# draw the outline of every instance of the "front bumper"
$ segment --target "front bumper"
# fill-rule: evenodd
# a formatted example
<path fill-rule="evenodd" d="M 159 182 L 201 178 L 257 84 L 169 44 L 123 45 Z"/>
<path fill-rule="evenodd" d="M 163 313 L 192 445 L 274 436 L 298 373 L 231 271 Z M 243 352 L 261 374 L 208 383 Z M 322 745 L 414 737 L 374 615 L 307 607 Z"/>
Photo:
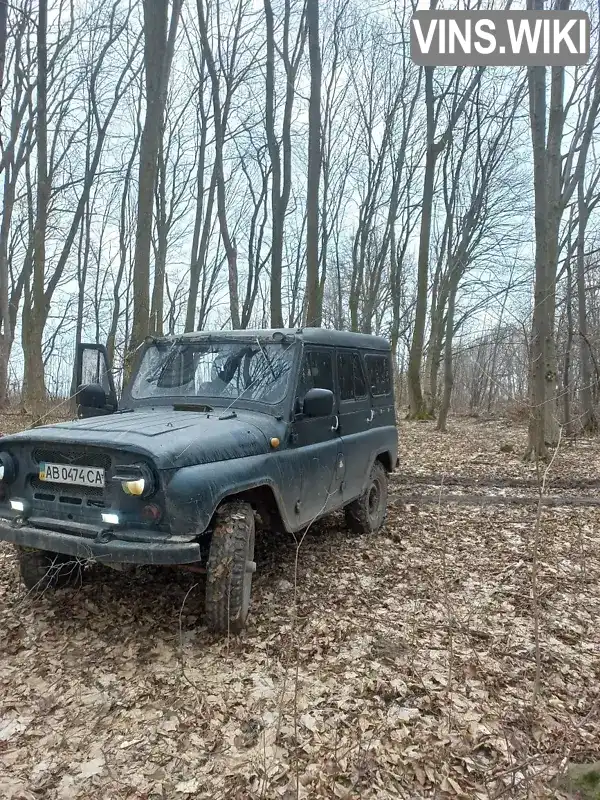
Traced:
<path fill-rule="evenodd" d="M 85 526 L 66 523 L 61 530 L 52 529 L 51 525 L 56 525 L 56 521 L 31 518 L 25 521 L 2 518 L 0 522 L 0 540 L 8 541 L 17 545 L 64 554 L 86 560 L 90 559 L 105 563 L 117 563 L 159 565 L 171 565 L 198 562 L 201 558 L 200 544 L 193 541 L 186 541 L 181 537 L 173 537 L 161 532 L 155 532 L 144 529 L 113 529 L 99 528 L 95 529 Z M 65 531 L 67 527 L 73 529 L 69 532 Z"/>

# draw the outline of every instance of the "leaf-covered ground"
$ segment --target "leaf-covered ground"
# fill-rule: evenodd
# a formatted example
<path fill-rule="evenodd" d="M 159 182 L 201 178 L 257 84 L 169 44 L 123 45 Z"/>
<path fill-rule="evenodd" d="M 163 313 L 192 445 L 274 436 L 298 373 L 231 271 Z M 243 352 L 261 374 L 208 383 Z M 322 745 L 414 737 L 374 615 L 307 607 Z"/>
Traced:
<path fill-rule="evenodd" d="M 537 603 L 532 596 L 535 506 L 392 505 L 384 533 L 370 540 L 350 536 L 339 516 L 313 526 L 298 549 L 292 537 L 270 536 L 260 542 L 251 618 L 244 636 L 226 642 L 208 634 L 203 626 L 201 577 L 172 570 L 143 570 L 132 576 L 93 566 L 82 589 L 32 599 L 22 591 L 11 547 L 0 545 L 0 798 L 24 799 L 307 798 L 534 798 L 560 796 L 558 776 L 568 761 L 597 761 L 600 750 L 600 531 L 597 508 L 544 508 L 538 554 Z M 525 431 L 499 422 L 452 420 L 450 434 L 442 436 L 426 423 L 400 425 L 402 464 L 412 472 L 528 478 L 536 469 L 521 462 Z M 560 448 L 548 478 L 598 476 L 600 441 L 583 441 Z M 540 672 L 536 691 L 536 654 Z"/>

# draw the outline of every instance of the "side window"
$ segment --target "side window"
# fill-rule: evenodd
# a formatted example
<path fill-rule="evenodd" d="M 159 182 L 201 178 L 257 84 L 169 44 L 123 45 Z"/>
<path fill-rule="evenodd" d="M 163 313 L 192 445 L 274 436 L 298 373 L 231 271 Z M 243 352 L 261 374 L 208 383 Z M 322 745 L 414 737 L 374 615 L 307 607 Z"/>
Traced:
<path fill-rule="evenodd" d="M 366 397 L 367 391 L 358 353 L 340 352 L 337 357 L 338 377 L 340 389 L 340 400 L 357 400 Z"/>
<path fill-rule="evenodd" d="M 391 393 L 392 388 L 389 357 L 381 355 L 370 355 L 365 355 L 365 362 L 369 386 L 371 393 L 374 397 L 387 395 Z"/>
<path fill-rule="evenodd" d="M 300 372 L 297 394 L 297 398 L 300 399 L 312 388 L 322 388 L 334 391 L 332 352 L 323 350 L 309 350 L 304 352 Z"/>

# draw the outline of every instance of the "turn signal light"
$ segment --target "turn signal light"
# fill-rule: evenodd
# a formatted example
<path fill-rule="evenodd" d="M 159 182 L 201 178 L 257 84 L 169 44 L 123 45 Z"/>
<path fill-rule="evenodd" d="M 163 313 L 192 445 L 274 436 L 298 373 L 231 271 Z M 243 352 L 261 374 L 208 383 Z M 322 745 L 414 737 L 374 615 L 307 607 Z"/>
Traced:
<path fill-rule="evenodd" d="M 157 505 L 153 504 L 148 504 L 143 507 L 141 514 L 144 519 L 149 522 L 156 522 L 160 519 L 162 514 L 161 509 Z"/>

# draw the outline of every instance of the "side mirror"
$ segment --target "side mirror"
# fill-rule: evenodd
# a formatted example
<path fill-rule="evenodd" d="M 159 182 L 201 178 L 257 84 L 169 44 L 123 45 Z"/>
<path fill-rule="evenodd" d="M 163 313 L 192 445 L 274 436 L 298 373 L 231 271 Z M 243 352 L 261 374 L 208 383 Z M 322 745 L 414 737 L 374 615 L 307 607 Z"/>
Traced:
<path fill-rule="evenodd" d="M 333 414 L 334 398 L 333 392 L 327 389 L 319 388 L 313 388 L 308 391 L 304 397 L 303 402 L 303 414 L 309 417 L 325 417 Z"/>
<path fill-rule="evenodd" d="M 109 405 L 107 395 L 105 390 L 100 384 L 95 383 L 78 386 L 76 397 L 79 417 L 87 417 L 108 414 L 113 412 L 114 408 Z"/>

